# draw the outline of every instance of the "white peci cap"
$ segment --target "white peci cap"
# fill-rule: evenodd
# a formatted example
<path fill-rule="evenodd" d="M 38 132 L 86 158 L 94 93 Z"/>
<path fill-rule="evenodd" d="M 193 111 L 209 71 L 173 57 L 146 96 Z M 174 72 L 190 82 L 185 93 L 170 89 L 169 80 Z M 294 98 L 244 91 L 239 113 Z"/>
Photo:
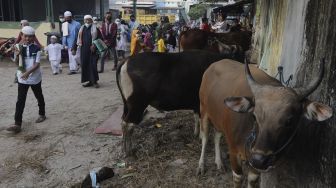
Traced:
<path fill-rule="evenodd" d="M 90 15 L 86 15 L 85 14 L 84 19 L 92 19 L 94 18 Z"/>
<path fill-rule="evenodd" d="M 23 34 L 28 35 L 35 35 L 35 29 L 30 26 L 24 26 L 21 31 L 22 31 Z"/>
<path fill-rule="evenodd" d="M 25 24 L 28 23 L 28 20 L 21 20 L 20 22 L 21 24 Z"/>
<path fill-rule="evenodd" d="M 65 13 L 64 11 L 64 17 L 68 17 L 72 16 L 72 13 L 70 11 L 66 11 Z"/>

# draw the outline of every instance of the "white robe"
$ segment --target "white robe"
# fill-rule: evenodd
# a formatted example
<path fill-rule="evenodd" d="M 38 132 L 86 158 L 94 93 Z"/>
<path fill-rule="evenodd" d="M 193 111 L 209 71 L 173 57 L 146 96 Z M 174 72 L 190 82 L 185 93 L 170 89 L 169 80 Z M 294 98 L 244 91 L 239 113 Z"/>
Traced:
<path fill-rule="evenodd" d="M 68 50 L 69 56 L 69 66 L 70 72 L 77 72 L 78 70 L 78 66 L 80 63 L 80 48 L 77 48 L 76 54 L 74 55 L 72 55 L 72 51 L 71 50 L 73 49 L 69 48 Z"/>
<path fill-rule="evenodd" d="M 49 44 L 46 48 L 45 46 L 45 51 L 49 52 L 48 53 L 49 59 L 51 66 L 53 74 L 54 73 L 60 73 L 60 71 L 62 68 L 61 63 L 60 65 L 61 59 L 61 51 L 63 48 L 63 46 L 61 44 L 57 43 L 53 44 Z"/>
<path fill-rule="evenodd" d="M 128 26 L 126 26 L 128 25 L 118 24 L 118 30 L 120 30 L 120 37 L 119 41 L 117 38 L 117 41 L 116 50 L 127 51 L 127 40 Z"/>

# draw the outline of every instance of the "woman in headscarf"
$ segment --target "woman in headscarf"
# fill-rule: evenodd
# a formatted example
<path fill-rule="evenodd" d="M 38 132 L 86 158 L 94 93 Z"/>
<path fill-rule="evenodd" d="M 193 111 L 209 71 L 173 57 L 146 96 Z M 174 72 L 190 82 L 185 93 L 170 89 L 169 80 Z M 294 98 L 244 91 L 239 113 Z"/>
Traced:
<path fill-rule="evenodd" d="M 145 34 L 144 41 L 144 51 L 148 52 L 152 52 L 154 48 L 152 37 L 151 33 L 149 31 Z"/>
<path fill-rule="evenodd" d="M 141 44 L 139 39 L 140 37 L 139 31 L 138 29 L 134 29 L 132 32 L 131 39 L 131 43 L 130 56 L 133 56 L 139 53 L 141 50 L 142 49 Z"/>

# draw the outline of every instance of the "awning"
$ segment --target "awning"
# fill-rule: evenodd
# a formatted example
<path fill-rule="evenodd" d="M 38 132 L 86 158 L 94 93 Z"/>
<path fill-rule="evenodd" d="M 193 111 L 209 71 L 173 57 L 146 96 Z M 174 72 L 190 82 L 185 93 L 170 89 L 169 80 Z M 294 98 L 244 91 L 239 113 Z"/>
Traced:
<path fill-rule="evenodd" d="M 156 6 L 151 9 L 167 10 L 178 10 L 183 9 L 185 8 L 179 7 L 166 7 L 160 6 Z"/>
<path fill-rule="evenodd" d="M 138 5 L 137 3 L 136 8 L 151 8 L 156 6 L 154 5 Z M 133 8 L 133 5 L 123 5 L 122 8 Z"/>
<path fill-rule="evenodd" d="M 247 4 L 252 3 L 252 0 L 244 0 L 240 1 L 236 3 L 223 6 L 215 8 L 213 10 L 214 13 L 222 12 L 229 13 L 236 13 L 240 14 L 244 13 L 244 6 Z"/>

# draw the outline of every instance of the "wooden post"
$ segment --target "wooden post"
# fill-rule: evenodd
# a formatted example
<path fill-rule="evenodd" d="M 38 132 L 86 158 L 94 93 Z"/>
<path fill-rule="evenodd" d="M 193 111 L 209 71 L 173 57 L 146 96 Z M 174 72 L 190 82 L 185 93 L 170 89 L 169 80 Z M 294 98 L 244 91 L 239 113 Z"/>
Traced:
<path fill-rule="evenodd" d="M 100 0 L 100 19 L 103 20 L 104 16 L 104 1 L 102 0 Z"/>
<path fill-rule="evenodd" d="M 50 15 L 51 23 L 54 23 L 54 17 L 53 4 L 53 0 L 50 0 Z"/>
<path fill-rule="evenodd" d="M 133 14 L 135 17 L 136 19 L 136 6 L 137 0 L 133 0 Z"/>

